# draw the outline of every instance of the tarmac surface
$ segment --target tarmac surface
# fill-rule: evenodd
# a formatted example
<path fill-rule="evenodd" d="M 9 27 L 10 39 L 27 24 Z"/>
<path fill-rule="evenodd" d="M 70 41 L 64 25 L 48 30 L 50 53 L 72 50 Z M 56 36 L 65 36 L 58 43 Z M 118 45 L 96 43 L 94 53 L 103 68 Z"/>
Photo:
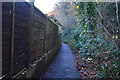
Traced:
<path fill-rule="evenodd" d="M 75 60 L 74 62 L 74 56 L 70 48 L 67 44 L 62 43 L 62 45 L 61 49 L 57 55 L 56 55 L 54 60 L 53 61 L 50 65 L 48 69 L 46 71 L 42 76 L 42 78 L 80 78 L 79 72 L 75 69 L 75 65 L 74 64 Z"/>

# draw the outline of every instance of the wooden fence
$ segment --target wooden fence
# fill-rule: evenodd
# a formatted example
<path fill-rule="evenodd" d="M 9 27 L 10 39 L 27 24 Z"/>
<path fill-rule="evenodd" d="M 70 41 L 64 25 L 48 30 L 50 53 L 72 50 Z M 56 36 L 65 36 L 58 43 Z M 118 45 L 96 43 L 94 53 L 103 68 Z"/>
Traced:
<path fill-rule="evenodd" d="M 31 65 L 35 64 L 36 61 L 42 57 L 44 57 L 51 51 L 58 50 L 59 48 L 60 42 L 58 26 L 51 21 L 39 10 L 34 6 L 26 2 L 6 2 L 2 3 L 2 76 L 7 77 L 15 77 L 19 73 L 22 71 L 29 69 Z"/>

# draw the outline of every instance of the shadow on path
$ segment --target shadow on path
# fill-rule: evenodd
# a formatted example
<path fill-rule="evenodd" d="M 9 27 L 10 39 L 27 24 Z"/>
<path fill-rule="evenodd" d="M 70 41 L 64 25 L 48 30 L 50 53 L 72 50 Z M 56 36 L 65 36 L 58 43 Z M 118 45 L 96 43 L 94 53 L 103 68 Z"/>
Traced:
<path fill-rule="evenodd" d="M 70 48 L 67 44 L 62 43 L 62 47 L 60 51 L 57 55 L 48 69 L 45 73 L 46 74 L 43 74 L 42 78 L 80 78 L 79 72 L 75 69 L 74 60 L 74 56 Z"/>

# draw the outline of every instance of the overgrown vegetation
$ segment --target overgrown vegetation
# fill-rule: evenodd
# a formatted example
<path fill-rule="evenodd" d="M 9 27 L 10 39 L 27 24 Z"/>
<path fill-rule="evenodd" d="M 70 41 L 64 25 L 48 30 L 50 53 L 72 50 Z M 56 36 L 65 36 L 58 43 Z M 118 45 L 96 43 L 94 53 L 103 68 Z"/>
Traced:
<path fill-rule="evenodd" d="M 97 6 L 101 7 L 100 4 L 90 2 L 88 3 L 82 3 L 78 2 L 74 4 L 76 4 L 77 18 L 78 23 L 76 28 L 71 31 L 69 38 L 66 38 L 65 41 L 67 43 L 71 46 L 73 50 L 77 51 L 77 53 L 75 55 L 76 62 L 77 68 L 80 71 L 82 78 L 104 78 L 108 79 L 110 78 L 115 79 L 119 79 L 120 77 L 120 68 L 119 70 L 120 64 L 120 58 L 119 56 L 120 52 L 119 43 L 116 44 L 117 41 L 118 43 L 120 36 L 120 34 L 118 34 L 119 29 L 120 31 L 119 25 L 115 25 L 120 21 L 117 21 L 119 19 L 116 19 L 116 14 L 117 16 L 119 15 L 115 12 L 113 12 L 112 14 L 112 10 L 116 11 L 117 8 L 114 8 L 117 6 L 113 6 L 116 4 L 112 4 L 108 5 L 109 7 L 107 11 L 111 12 L 111 14 L 108 15 L 110 15 L 114 14 L 115 15 L 111 17 L 116 20 L 115 22 L 114 20 L 114 26 L 113 24 L 111 25 L 115 27 L 114 28 L 110 27 L 112 28 L 111 31 L 106 29 L 106 24 L 104 28 L 104 24 L 102 25 L 101 21 L 99 16 L 101 16 L 100 12 L 98 11 Z M 104 17 L 103 19 L 104 23 L 108 20 L 104 20 Z M 103 12 L 103 14 L 105 13 L 107 12 Z M 101 25 L 98 24 L 100 23 Z M 107 28 L 109 29 L 108 26 Z M 113 35 L 114 34 L 116 35 Z"/>

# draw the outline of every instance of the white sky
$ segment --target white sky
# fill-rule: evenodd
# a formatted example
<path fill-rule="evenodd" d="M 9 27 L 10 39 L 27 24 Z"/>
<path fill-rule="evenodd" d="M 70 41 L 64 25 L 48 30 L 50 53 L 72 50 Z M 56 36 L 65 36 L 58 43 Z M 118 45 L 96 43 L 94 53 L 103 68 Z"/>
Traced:
<path fill-rule="evenodd" d="M 35 2 L 34 3 L 37 8 L 45 14 L 47 14 L 47 13 L 52 11 L 54 8 L 54 6 L 56 2 L 56 0 L 35 0 Z"/>

